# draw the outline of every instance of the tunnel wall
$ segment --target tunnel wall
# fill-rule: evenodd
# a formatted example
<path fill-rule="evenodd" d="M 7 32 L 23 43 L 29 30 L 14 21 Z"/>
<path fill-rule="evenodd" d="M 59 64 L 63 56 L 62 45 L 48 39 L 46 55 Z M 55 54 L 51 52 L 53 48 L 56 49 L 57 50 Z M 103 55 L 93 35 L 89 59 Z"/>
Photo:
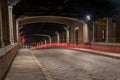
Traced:
<path fill-rule="evenodd" d="M 0 80 L 2 80 L 5 76 L 10 67 L 11 64 L 16 54 L 19 47 L 19 45 L 17 44 L 13 44 L 15 45 L 9 45 L 5 47 L 0 49 L 0 54 L 1 54 L 3 55 L 0 55 Z M 3 54 L 3 53 L 4 53 L 5 54 Z"/>

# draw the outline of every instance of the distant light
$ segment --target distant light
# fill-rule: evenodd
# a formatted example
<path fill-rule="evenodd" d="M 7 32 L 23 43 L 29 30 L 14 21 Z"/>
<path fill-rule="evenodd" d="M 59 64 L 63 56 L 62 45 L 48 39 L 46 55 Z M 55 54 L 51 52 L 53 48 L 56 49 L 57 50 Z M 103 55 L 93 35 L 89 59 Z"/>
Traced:
<path fill-rule="evenodd" d="M 88 14 L 86 17 L 87 20 L 90 20 L 91 18 Z"/>

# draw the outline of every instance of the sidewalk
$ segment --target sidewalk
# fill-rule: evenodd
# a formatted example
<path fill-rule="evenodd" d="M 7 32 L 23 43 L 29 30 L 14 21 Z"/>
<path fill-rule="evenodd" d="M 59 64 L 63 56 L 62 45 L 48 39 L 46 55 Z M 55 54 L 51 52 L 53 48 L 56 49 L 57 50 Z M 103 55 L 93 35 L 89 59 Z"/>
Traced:
<path fill-rule="evenodd" d="M 71 48 L 74 50 L 83 51 L 84 52 L 88 52 L 94 54 L 105 56 L 114 58 L 119 59 L 120 59 L 120 54 L 119 53 L 115 53 L 105 52 L 94 50 L 89 49 L 77 48 Z"/>
<path fill-rule="evenodd" d="M 18 52 L 18 53 L 9 71 L 7 75 L 5 80 L 47 80 L 40 67 L 35 60 L 34 57 L 31 52 L 27 49 L 20 49 Z"/>

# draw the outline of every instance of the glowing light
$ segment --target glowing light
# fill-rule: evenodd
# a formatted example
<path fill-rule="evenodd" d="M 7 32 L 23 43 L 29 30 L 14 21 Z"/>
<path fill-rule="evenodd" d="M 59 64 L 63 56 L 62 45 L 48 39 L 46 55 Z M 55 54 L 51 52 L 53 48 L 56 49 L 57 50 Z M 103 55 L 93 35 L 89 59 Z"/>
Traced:
<path fill-rule="evenodd" d="M 90 20 L 91 18 L 88 14 L 86 17 L 87 20 Z"/>
<path fill-rule="evenodd" d="M 78 48 L 82 46 L 80 45 L 73 44 L 61 43 L 57 44 L 59 43 L 52 43 L 50 44 L 45 44 L 37 46 L 31 47 L 31 49 L 36 49 L 43 48 L 52 47 L 65 48 Z"/>
<path fill-rule="evenodd" d="M 81 44 L 78 45 L 74 44 L 61 43 L 57 44 L 59 43 L 50 43 L 52 44 L 48 43 L 50 44 L 45 44 L 37 46 L 34 46 L 29 49 L 35 50 L 33 49 L 38 49 L 42 48 L 40 49 L 45 48 L 50 48 L 54 47 L 63 48 L 76 48 L 89 49 L 101 51 L 110 52 L 120 53 L 120 48 L 113 47 L 99 46 L 92 46 Z"/>

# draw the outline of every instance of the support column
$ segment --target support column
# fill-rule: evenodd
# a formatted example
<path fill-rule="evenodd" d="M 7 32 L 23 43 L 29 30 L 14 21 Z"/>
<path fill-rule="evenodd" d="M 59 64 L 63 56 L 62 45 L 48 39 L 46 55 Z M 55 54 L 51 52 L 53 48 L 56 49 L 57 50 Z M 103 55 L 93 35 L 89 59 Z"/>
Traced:
<path fill-rule="evenodd" d="M 44 38 L 44 40 L 45 46 L 47 42 Z"/>
<path fill-rule="evenodd" d="M 88 35 L 89 31 L 88 33 L 89 29 L 88 31 L 88 25 L 85 23 L 84 22 L 83 29 L 83 41 L 84 43 L 88 43 L 89 41 L 89 35 L 88 37 L 89 33 Z"/>
<path fill-rule="evenodd" d="M 0 24 L 0 47 L 2 47 L 2 28 Z M 0 23 L 1 25 L 1 20 Z"/>
<path fill-rule="evenodd" d="M 60 41 L 59 38 L 59 34 L 57 34 L 57 43 L 61 42 Z"/>
<path fill-rule="evenodd" d="M 17 41 L 17 34 L 16 25 L 16 21 L 14 13 L 13 16 L 13 32 L 16 34 L 13 34 L 14 42 L 15 44 Z"/>
<path fill-rule="evenodd" d="M 0 18 L 0 48 L 1 47 L 5 46 L 3 44 L 3 37 L 2 24 L 2 19 Z M 1 1 L 0 3 L 0 16 L 1 17 L 2 17 L 1 8 Z"/>
<path fill-rule="evenodd" d="M 56 32 L 57 38 L 57 43 L 61 42 L 60 41 L 60 37 L 59 39 L 60 35 L 59 37 L 59 32 Z"/>
<path fill-rule="evenodd" d="M 49 38 L 50 43 L 51 45 L 52 40 L 53 39 Z"/>
<path fill-rule="evenodd" d="M 67 30 L 66 33 L 66 40 L 68 44 L 69 42 L 69 30 Z"/>
<path fill-rule="evenodd" d="M 63 28 L 66 30 L 66 43 L 69 43 L 69 30 L 67 28 Z"/>
<path fill-rule="evenodd" d="M 107 22 L 106 26 L 107 24 L 106 29 L 106 42 L 112 42 L 112 18 L 107 18 Z"/>
<path fill-rule="evenodd" d="M 12 9 L 13 7 L 12 6 L 8 6 L 9 18 L 9 29 L 10 41 L 11 44 L 14 43 L 13 28 L 13 18 Z M 16 34 L 16 33 L 15 32 L 15 34 Z"/>
<path fill-rule="evenodd" d="M 19 42 L 19 27 L 18 20 L 16 20 L 16 32 L 17 36 L 16 34 L 17 42 Z"/>
<path fill-rule="evenodd" d="M 4 46 L 3 39 L 2 27 L 1 23 L 2 24 L 0 20 L 0 48 L 1 47 L 3 47 Z"/>
<path fill-rule="evenodd" d="M 75 44 L 79 44 L 79 33 L 80 27 L 79 26 L 74 28 L 74 32 L 75 34 L 74 33 L 75 39 Z"/>
<path fill-rule="evenodd" d="M 3 35 L 3 43 L 2 41 L 3 46 L 8 45 L 10 44 L 9 37 L 9 28 L 8 15 L 8 9 L 7 0 L 1 0 L 1 9 L 2 17 L 1 15 L 2 23 L 2 29 L 3 33 L 2 31 Z"/>
<path fill-rule="evenodd" d="M 74 38 L 75 40 L 74 32 L 75 34 L 74 30 L 74 26 L 73 25 L 70 29 L 70 40 L 72 44 L 75 44 L 74 40 L 75 42 Z"/>
<path fill-rule="evenodd" d="M 98 23 L 97 22 L 93 22 L 93 35 L 92 42 L 96 42 L 97 40 L 97 30 L 98 24 L 97 26 Z"/>

